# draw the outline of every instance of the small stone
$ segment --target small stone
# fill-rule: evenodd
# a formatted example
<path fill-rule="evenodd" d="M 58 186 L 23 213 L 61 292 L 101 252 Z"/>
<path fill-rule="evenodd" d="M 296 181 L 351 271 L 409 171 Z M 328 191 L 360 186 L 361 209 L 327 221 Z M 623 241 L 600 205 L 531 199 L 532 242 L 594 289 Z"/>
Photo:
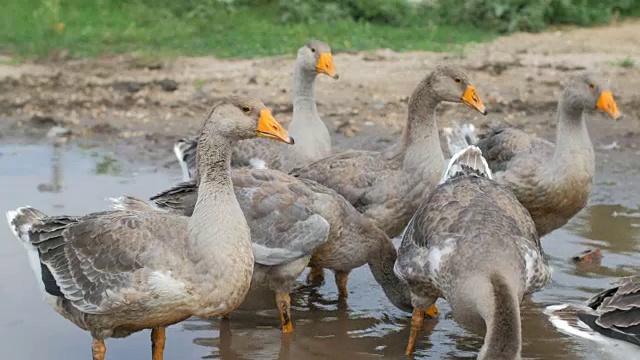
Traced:
<path fill-rule="evenodd" d="M 169 79 L 163 79 L 158 82 L 158 83 L 164 91 L 168 92 L 172 92 L 178 89 L 178 84 L 176 81 Z"/>
<path fill-rule="evenodd" d="M 58 126 L 54 126 L 47 132 L 46 136 L 49 138 L 54 138 L 63 137 L 67 136 L 71 134 L 71 130 Z"/>
<path fill-rule="evenodd" d="M 46 127 L 56 126 L 60 123 L 52 117 L 54 116 L 47 115 L 35 114 L 29 119 L 29 124 L 30 126 L 43 128 Z"/>
<path fill-rule="evenodd" d="M 371 106 L 376 110 L 380 110 L 384 109 L 385 105 L 385 103 L 380 101 L 376 102 Z"/>
<path fill-rule="evenodd" d="M 119 130 L 108 123 L 100 123 L 93 126 L 88 130 L 91 132 L 97 134 L 102 134 L 111 135 L 116 134 L 120 131 Z"/>
<path fill-rule="evenodd" d="M 122 81 L 120 82 L 114 82 L 112 85 L 113 89 L 117 91 L 124 92 L 135 93 L 141 90 L 143 85 L 138 82 L 130 81 Z"/>

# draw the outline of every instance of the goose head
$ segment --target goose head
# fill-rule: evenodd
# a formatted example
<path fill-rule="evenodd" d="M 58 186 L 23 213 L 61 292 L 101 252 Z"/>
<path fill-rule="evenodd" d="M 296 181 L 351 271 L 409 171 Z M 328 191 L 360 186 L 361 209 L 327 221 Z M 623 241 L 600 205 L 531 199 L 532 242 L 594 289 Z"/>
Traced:
<path fill-rule="evenodd" d="M 317 40 L 310 41 L 298 50 L 297 60 L 304 70 L 316 74 L 325 74 L 335 79 L 338 79 L 339 75 L 337 74 L 333 60 L 331 48 L 328 44 Z"/>
<path fill-rule="evenodd" d="M 599 80 L 588 74 L 583 74 L 570 79 L 569 83 L 565 89 L 562 100 L 565 106 L 572 110 L 582 113 L 584 111 L 597 111 L 605 113 L 615 120 L 617 120 L 622 116 L 613 97 L 612 92 Z"/>
<path fill-rule="evenodd" d="M 429 83 L 433 94 L 440 101 L 462 103 L 467 105 L 485 115 L 487 114 L 486 108 L 477 93 L 475 88 L 468 77 L 464 70 L 458 66 L 447 64 L 438 66 L 432 73 Z"/>
<path fill-rule="evenodd" d="M 288 144 L 293 144 L 294 140 L 288 133 L 275 119 L 268 108 L 259 100 L 248 96 L 240 95 L 233 95 L 223 100 L 213 107 L 205 122 L 203 130 L 203 135 L 215 133 L 235 141 L 257 137 L 263 137 L 284 142 Z"/>

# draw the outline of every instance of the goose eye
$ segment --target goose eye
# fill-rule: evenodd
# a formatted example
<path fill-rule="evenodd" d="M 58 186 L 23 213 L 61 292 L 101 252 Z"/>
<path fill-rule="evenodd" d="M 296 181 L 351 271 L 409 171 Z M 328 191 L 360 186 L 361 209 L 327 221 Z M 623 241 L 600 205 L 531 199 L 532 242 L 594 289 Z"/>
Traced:
<path fill-rule="evenodd" d="M 454 80 L 456 83 L 460 83 L 463 81 L 459 78 L 455 78 Z"/>
<path fill-rule="evenodd" d="M 246 106 L 242 106 L 242 111 L 246 114 L 250 114 L 251 112 L 251 107 L 244 105 Z"/>
<path fill-rule="evenodd" d="M 590 89 L 594 90 L 596 88 L 595 84 L 591 83 L 590 82 L 589 87 Z"/>

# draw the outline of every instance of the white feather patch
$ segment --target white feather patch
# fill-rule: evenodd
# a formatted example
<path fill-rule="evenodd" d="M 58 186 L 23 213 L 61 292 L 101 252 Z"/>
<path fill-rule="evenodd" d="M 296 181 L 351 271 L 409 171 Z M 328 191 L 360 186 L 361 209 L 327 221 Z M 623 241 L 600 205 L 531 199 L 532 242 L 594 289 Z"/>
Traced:
<path fill-rule="evenodd" d="M 188 296 L 185 283 L 177 280 L 173 277 L 170 271 L 153 271 L 147 279 L 147 283 L 152 291 L 158 295 L 158 297 L 166 300 L 171 299 L 177 300 L 182 299 Z"/>
<path fill-rule="evenodd" d="M 439 184 L 441 184 L 447 181 L 451 175 L 451 174 L 456 172 L 451 170 L 458 167 L 457 163 L 460 158 L 469 151 L 477 152 L 480 154 L 479 158 L 481 159 L 482 167 L 476 165 L 479 165 L 474 163 L 474 168 L 478 169 L 486 173 L 489 179 L 493 179 L 493 175 L 491 171 L 485 158 L 481 155 L 481 151 L 477 146 L 471 145 L 454 154 L 448 163 L 443 175 Z"/>
<path fill-rule="evenodd" d="M 254 261 L 259 264 L 267 266 L 273 266 L 282 264 L 290 262 L 304 256 L 303 252 L 295 251 L 291 251 L 286 249 L 278 248 L 270 248 L 259 244 L 253 243 L 252 245 L 254 256 Z"/>
<path fill-rule="evenodd" d="M 176 156 L 181 167 L 184 181 L 189 181 L 190 179 L 188 166 L 186 162 L 184 160 L 184 153 L 182 147 L 182 142 L 177 142 L 176 144 L 175 142 L 173 149 Z"/>
<path fill-rule="evenodd" d="M 249 161 L 251 167 L 255 169 L 267 169 L 267 165 L 265 161 L 259 158 L 251 158 Z"/>
<path fill-rule="evenodd" d="M 26 207 L 19 208 L 14 211 L 7 211 L 6 216 L 10 228 L 15 237 L 19 240 L 26 250 L 30 267 L 35 275 L 38 287 L 45 301 L 52 306 L 54 306 L 56 302 L 56 297 L 46 292 L 42 278 L 42 273 L 41 264 L 38 251 L 30 242 L 29 237 L 29 232 L 34 224 L 30 223 L 23 223 L 20 227 L 16 227 L 14 223 L 15 218 L 23 213 L 25 209 L 29 208 L 28 206 Z"/>
<path fill-rule="evenodd" d="M 437 274 L 439 271 L 440 264 L 443 258 L 449 255 L 455 250 L 456 246 L 456 239 L 450 238 L 444 241 L 444 246 L 440 247 L 433 247 L 429 249 L 428 259 L 429 267 L 429 272 L 432 274 Z"/>
<path fill-rule="evenodd" d="M 127 208 L 125 204 L 125 199 L 124 195 L 119 197 L 111 198 L 105 198 L 106 202 L 111 202 L 112 209 L 117 210 L 127 210 Z"/>

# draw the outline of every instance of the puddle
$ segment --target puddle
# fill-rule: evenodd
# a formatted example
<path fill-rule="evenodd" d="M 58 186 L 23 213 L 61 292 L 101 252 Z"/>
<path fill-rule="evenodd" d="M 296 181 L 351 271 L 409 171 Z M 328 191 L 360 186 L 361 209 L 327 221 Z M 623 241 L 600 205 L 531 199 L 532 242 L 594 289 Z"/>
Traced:
<path fill-rule="evenodd" d="M 295 332 L 291 338 L 281 338 L 277 313 L 271 292 L 254 293 L 246 309 L 235 311 L 230 321 L 192 319 L 170 327 L 167 333 L 166 359 L 349 359 L 402 358 L 409 334 L 409 317 L 389 304 L 367 268 L 352 271 L 349 281 L 350 297 L 346 306 L 337 302 L 337 292 L 330 273 L 326 285 L 315 289 L 302 286 L 292 297 Z M 639 174 L 622 173 L 616 177 L 597 179 L 591 205 L 564 228 L 546 237 L 542 243 L 554 269 L 553 282 L 523 305 L 523 359 L 540 359 L 593 358 L 593 353 L 581 343 L 555 330 L 541 312 L 544 307 L 553 303 L 583 301 L 618 277 L 637 273 L 639 267 L 640 239 L 640 213 L 638 199 L 623 191 L 625 184 L 639 183 Z M 103 198 L 125 194 L 144 198 L 180 180 L 179 168 L 164 169 L 121 161 L 117 155 L 70 145 L 56 146 L 0 146 L 0 186 L 3 190 L 0 209 L 4 211 L 31 204 L 49 214 L 82 214 L 108 208 Z M 90 349 L 90 335 L 59 316 L 43 302 L 23 249 L 6 225 L 0 225 L 0 235 L 3 241 L 0 253 L 0 304 L 5 311 L 0 321 L 0 346 L 4 358 L 19 360 L 39 358 L 74 360 L 88 358 Z M 440 358 L 474 359 L 482 344 L 483 338 L 460 329 L 451 318 L 447 302 L 439 300 L 442 317 L 436 322 L 426 323 L 424 328 L 434 328 L 428 337 L 423 331 L 416 347 L 415 359 Z M 150 358 L 149 332 L 140 332 L 128 338 L 107 340 L 107 359 Z M 600 264 L 577 267 L 569 258 L 588 248 L 602 249 L 603 258 Z"/>

